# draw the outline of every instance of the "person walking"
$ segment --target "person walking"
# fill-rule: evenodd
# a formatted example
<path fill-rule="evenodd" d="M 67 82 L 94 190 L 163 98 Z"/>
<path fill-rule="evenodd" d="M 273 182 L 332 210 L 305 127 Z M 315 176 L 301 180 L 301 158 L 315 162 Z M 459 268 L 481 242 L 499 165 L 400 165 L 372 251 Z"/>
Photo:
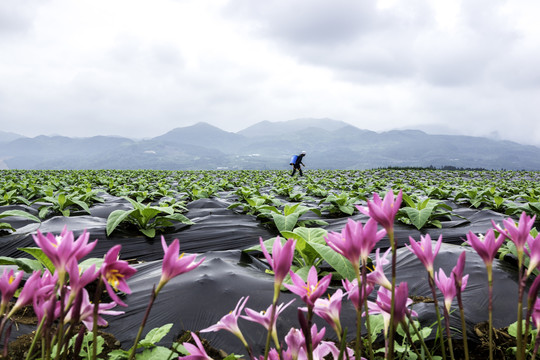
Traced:
<path fill-rule="evenodd" d="M 299 176 L 303 176 L 303 172 L 302 171 L 301 166 L 305 166 L 302 161 L 304 156 L 306 155 L 306 151 L 302 151 L 298 156 L 297 155 L 295 160 L 293 156 L 293 158 L 290 164 L 291 165 L 293 166 L 293 170 L 292 171 L 291 176 L 295 176 L 294 175 L 297 169 L 299 173 Z"/>

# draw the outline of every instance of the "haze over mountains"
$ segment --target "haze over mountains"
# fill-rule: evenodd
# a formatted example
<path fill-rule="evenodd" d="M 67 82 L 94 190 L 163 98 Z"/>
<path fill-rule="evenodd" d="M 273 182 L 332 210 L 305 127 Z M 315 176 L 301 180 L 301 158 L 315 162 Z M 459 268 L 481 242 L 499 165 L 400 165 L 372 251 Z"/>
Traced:
<path fill-rule="evenodd" d="M 178 170 L 214 169 L 289 169 L 289 160 L 292 154 L 305 150 L 307 154 L 305 159 L 306 169 L 364 169 L 393 166 L 444 167 L 522 170 L 540 170 L 540 148 L 513 142 L 476 137 L 452 135 L 431 135 L 418 130 L 397 130 L 379 133 L 357 128 L 344 122 L 328 119 L 300 119 L 281 122 L 262 121 L 236 133 L 228 132 L 206 123 L 199 123 L 191 126 L 176 128 L 162 135 L 150 139 L 140 140 L 110 136 L 100 136 L 85 138 L 72 138 L 61 136 L 40 136 L 29 138 L 10 133 L 0 132 L 0 168 L 9 169 L 155 169 Z"/>

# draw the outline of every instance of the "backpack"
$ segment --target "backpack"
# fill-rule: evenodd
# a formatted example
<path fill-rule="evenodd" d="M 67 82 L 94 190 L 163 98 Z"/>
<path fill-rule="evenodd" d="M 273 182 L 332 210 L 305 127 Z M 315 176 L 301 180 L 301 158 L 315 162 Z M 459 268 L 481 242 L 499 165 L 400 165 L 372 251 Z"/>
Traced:
<path fill-rule="evenodd" d="M 296 163 L 298 156 L 299 155 L 294 155 L 291 157 L 290 164 L 290 165 L 294 165 Z"/>

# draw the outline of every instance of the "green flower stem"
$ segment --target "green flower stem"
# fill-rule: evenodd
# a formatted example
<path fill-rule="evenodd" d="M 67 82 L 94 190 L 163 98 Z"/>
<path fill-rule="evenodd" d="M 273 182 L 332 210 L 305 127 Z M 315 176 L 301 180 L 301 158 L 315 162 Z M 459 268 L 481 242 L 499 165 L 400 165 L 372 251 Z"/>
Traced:
<path fill-rule="evenodd" d="M 450 354 L 451 359 L 454 360 L 454 358 L 455 360 L 453 351 L 452 340 L 450 330 L 450 320 L 448 311 L 445 305 L 444 310 L 445 323 L 447 338 L 448 346 Z"/>
<path fill-rule="evenodd" d="M 98 323 L 99 309 L 99 305 L 101 298 L 101 294 L 103 290 L 103 281 L 100 275 L 94 298 L 93 319 L 93 327 L 92 331 L 93 335 L 93 355 L 92 353 L 93 360 L 97 360 L 97 343 Z"/>
<path fill-rule="evenodd" d="M 394 342 L 395 328 L 394 323 L 395 301 L 396 275 L 396 253 L 397 251 L 394 237 L 394 233 L 393 228 L 386 231 L 389 238 L 392 251 L 392 256 L 391 271 L 392 275 L 391 284 L 391 302 L 390 325 L 390 332 L 388 342 L 387 360 L 393 360 L 394 354 Z"/>
<path fill-rule="evenodd" d="M 407 339 L 411 346 L 411 347 L 415 353 L 418 357 L 420 359 L 422 358 L 421 354 L 418 351 L 411 336 L 407 325 L 405 321 L 402 321 L 400 324 L 406 335 Z"/>
<path fill-rule="evenodd" d="M 489 345 L 489 360 L 493 360 L 493 323 L 492 314 L 493 306 L 492 302 L 493 292 L 492 266 L 491 264 L 490 264 L 486 265 L 487 269 L 488 277 L 488 323 Z M 519 353 L 519 339 L 518 341 L 518 355 Z M 519 326 L 519 320 L 518 322 L 518 328 Z"/>
<path fill-rule="evenodd" d="M 270 343 L 273 336 L 273 324 L 275 319 L 277 304 L 278 299 L 280 294 L 280 290 L 281 284 L 275 283 L 274 284 L 274 293 L 271 311 L 270 324 L 268 331 L 265 347 L 264 360 L 267 360 L 270 348 Z M 276 348 L 278 352 L 280 351 L 279 347 L 279 343 L 273 339 L 276 343 Z"/>
<path fill-rule="evenodd" d="M 429 360 L 432 360 L 432 357 L 430 352 L 425 343 L 423 338 L 417 328 L 410 314 L 410 313 L 407 312 L 407 316 L 410 324 L 418 337 L 421 343 L 423 349 Z"/>
<path fill-rule="evenodd" d="M 432 272 L 428 272 L 428 279 L 432 294 L 435 306 L 436 315 L 438 328 L 440 347 L 441 347 L 442 355 L 443 359 L 446 360 L 446 352 L 444 344 L 442 325 L 440 312 L 438 302 L 437 296 L 435 288 L 435 284 Z"/>
<path fill-rule="evenodd" d="M 308 330 L 306 334 L 305 335 L 305 339 L 306 343 L 308 360 L 313 360 L 313 343 L 311 333 L 312 320 L 313 314 L 313 310 L 312 306 L 308 306 L 308 313 L 307 318 Z"/>
<path fill-rule="evenodd" d="M 368 349 L 369 355 L 371 360 L 374 360 L 374 354 L 372 346 L 371 332 L 371 328 L 369 316 L 369 312 L 367 298 L 367 278 L 366 269 L 367 267 L 366 260 L 362 260 L 362 280 L 360 283 L 360 274 L 356 270 L 357 283 L 360 284 L 361 282 L 363 291 L 361 291 L 360 286 L 358 286 L 359 296 L 362 296 L 362 292 L 364 294 L 363 305 L 365 309 L 366 317 L 366 326 L 368 337 Z M 357 314 L 357 342 L 355 352 L 355 359 L 362 359 L 362 349 L 363 347 L 361 335 L 361 306 Z"/>
<path fill-rule="evenodd" d="M 518 298 L 517 321 L 517 332 L 516 339 L 517 347 L 516 360 L 525 360 L 525 350 L 523 334 L 523 326 L 522 322 L 523 316 L 523 295 L 524 291 L 523 266 L 523 251 L 518 252 L 518 282 L 519 286 L 518 291 Z"/>
<path fill-rule="evenodd" d="M 469 354 L 467 336 L 467 330 L 464 311 L 461 294 L 461 289 L 460 287 L 456 287 L 457 293 L 456 295 L 460 312 L 460 314 L 462 329 L 463 342 L 464 350 L 465 360 L 469 360 Z"/>
<path fill-rule="evenodd" d="M 150 300 L 148 305 L 144 316 L 140 326 L 139 327 L 137 335 L 130 353 L 129 360 L 131 360 L 135 358 L 135 354 L 137 349 L 137 345 L 141 339 L 143 330 L 147 321 L 148 320 L 151 309 L 156 298 L 158 293 L 155 288 L 154 284 L 151 294 Z M 96 320 L 95 318 L 94 321 Z"/>

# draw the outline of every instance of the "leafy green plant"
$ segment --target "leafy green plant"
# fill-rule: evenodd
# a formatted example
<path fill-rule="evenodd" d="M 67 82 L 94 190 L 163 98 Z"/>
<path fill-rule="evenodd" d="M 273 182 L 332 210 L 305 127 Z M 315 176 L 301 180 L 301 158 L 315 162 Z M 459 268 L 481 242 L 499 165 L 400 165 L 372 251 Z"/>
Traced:
<path fill-rule="evenodd" d="M 450 219 L 450 217 L 453 213 L 451 207 L 443 202 L 427 198 L 427 199 L 416 202 L 409 196 L 404 193 L 403 196 L 403 200 L 407 205 L 399 210 L 396 216 L 398 220 L 406 224 L 412 224 L 419 230 L 427 226 L 433 226 L 441 228 L 441 223 L 439 219 L 444 218 Z"/>
<path fill-rule="evenodd" d="M 331 193 L 325 198 L 320 201 L 318 205 L 324 204 L 328 204 L 321 208 L 321 211 L 328 211 L 332 215 L 341 215 L 343 214 L 348 215 L 352 215 L 356 209 L 354 205 L 359 203 L 360 199 L 356 197 L 351 197 L 347 192 L 343 192 L 338 195 Z"/>
<path fill-rule="evenodd" d="M 33 215 L 21 210 L 8 210 L 1 213 L 0 214 L 0 219 L 7 217 L 13 216 L 17 216 L 25 218 L 32 220 L 36 222 L 40 222 L 40 219 L 36 217 Z M 0 231 L 3 230 L 16 232 L 16 229 L 12 227 L 9 223 L 1 222 L 0 223 Z"/>
<path fill-rule="evenodd" d="M 160 359 L 168 359 L 177 358 L 179 354 L 182 354 L 186 352 L 184 347 L 180 344 L 174 343 L 171 349 L 161 346 L 155 345 L 159 342 L 169 333 L 173 325 L 174 324 L 170 323 L 157 328 L 155 328 L 149 331 L 144 339 L 140 340 L 136 347 L 138 349 L 144 349 L 135 355 L 135 359 L 141 360 Z M 109 360 L 123 360 L 128 359 L 132 350 L 131 347 L 128 351 L 120 349 L 114 350 L 109 353 Z"/>
<path fill-rule="evenodd" d="M 164 231 L 164 227 L 173 226 L 173 222 L 179 222 L 190 225 L 194 223 L 185 216 L 177 211 L 173 206 L 158 206 L 146 205 L 126 197 L 125 199 L 129 201 L 134 208 L 130 210 L 115 210 L 108 216 L 106 227 L 107 235 L 110 235 L 120 224 L 125 222 L 136 226 L 139 231 L 149 238 L 155 237 L 156 231 Z"/>

